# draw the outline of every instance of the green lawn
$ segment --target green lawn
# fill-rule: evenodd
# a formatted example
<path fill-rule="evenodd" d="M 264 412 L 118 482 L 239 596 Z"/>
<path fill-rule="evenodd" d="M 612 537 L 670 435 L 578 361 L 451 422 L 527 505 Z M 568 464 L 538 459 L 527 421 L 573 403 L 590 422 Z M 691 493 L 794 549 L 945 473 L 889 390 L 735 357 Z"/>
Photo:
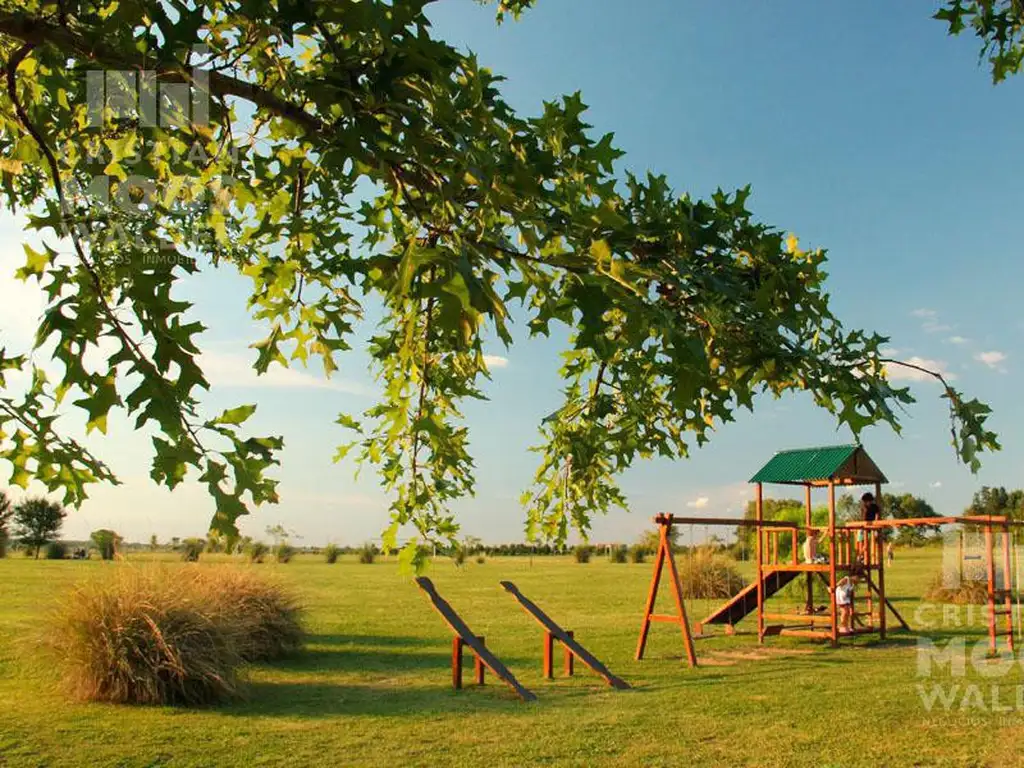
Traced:
<path fill-rule="evenodd" d="M 1024 713 L 991 713 L 988 700 L 992 683 L 999 683 L 1001 701 L 1012 706 L 1022 677 L 1018 666 L 1005 677 L 985 679 L 969 665 L 967 677 L 953 679 L 944 671 L 926 680 L 917 676 L 917 635 L 895 632 L 887 643 L 863 637 L 836 650 L 791 638 L 771 638 L 760 648 L 747 621 L 739 635 L 696 641 L 703 666 L 691 671 L 682 663 L 679 633 L 669 625 L 654 625 L 645 662 L 633 661 L 638 625 L 650 575 L 650 565 L 612 564 L 601 558 L 583 566 L 567 559 L 495 559 L 458 569 L 448 562 L 435 562 L 428 575 L 466 621 L 540 700 L 524 705 L 501 684 L 450 690 L 450 633 L 419 590 L 391 564 L 358 565 L 350 557 L 331 567 L 309 555 L 287 564 L 254 566 L 293 582 L 308 607 L 309 649 L 300 658 L 251 669 L 250 697 L 229 706 L 199 710 L 141 708 L 69 702 L 59 689 L 59 672 L 39 648 L 47 614 L 75 582 L 123 565 L 95 562 L 36 562 L 15 556 L 0 563 L 0 766 L 29 765 L 207 766 L 296 765 L 594 765 L 805 765 L 810 766 L 1017 765 Z M 542 680 L 540 629 L 497 584 L 501 578 L 512 581 L 636 689 L 619 693 L 606 688 L 580 665 L 575 679 Z M 939 565 L 939 550 L 899 552 L 896 566 L 887 573 L 891 596 L 912 625 L 919 597 Z M 925 711 L 917 686 L 979 684 L 986 709 Z M 932 631 L 933 639 L 963 631 L 971 641 L 985 637 L 980 619 L 972 628 Z M 689 606 L 691 620 L 699 619 L 708 605 L 698 601 Z"/>

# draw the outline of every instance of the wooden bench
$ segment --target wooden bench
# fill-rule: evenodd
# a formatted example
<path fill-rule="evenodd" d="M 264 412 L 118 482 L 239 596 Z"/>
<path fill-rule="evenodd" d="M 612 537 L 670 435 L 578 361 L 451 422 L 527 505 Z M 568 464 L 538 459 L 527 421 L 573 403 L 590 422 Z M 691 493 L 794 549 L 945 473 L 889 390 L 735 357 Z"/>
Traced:
<path fill-rule="evenodd" d="M 530 702 L 535 701 L 537 696 L 520 684 L 504 664 L 485 647 L 484 638 L 474 634 L 446 600 L 440 596 L 430 579 L 425 577 L 418 577 L 415 581 L 447 624 L 454 634 L 452 650 L 452 673 L 453 687 L 459 690 L 462 686 L 462 656 L 463 648 L 468 646 L 475 654 L 475 677 L 477 684 L 484 684 L 484 667 L 490 669 L 492 673 L 510 687 L 522 700 Z"/>
<path fill-rule="evenodd" d="M 564 630 L 557 624 L 538 606 L 522 594 L 512 582 L 502 580 L 501 586 L 515 598 L 519 603 L 544 629 L 543 670 L 545 678 L 549 679 L 553 678 L 553 646 L 556 639 L 562 644 L 565 652 L 565 674 L 570 677 L 573 673 L 573 659 L 577 658 L 607 682 L 612 687 L 618 689 L 630 689 L 630 685 L 610 672 L 607 667 L 575 640 L 573 633 Z"/>

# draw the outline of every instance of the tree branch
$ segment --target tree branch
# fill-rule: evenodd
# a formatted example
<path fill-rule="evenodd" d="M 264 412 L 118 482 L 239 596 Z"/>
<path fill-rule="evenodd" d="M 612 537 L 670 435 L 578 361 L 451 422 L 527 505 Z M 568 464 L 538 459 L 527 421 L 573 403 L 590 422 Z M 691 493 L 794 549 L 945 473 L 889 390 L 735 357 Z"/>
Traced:
<path fill-rule="evenodd" d="M 26 43 L 12 54 L 8 63 L 6 75 L 7 93 L 24 128 L 37 143 L 46 160 L 58 200 L 62 219 L 68 230 L 76 255 L 89 276 L 94 288 L 97 300 L 113 331 L 134 359 L 142 374 L 161 383 L 161 389 L 167 390 L 166 381 L 153 364 L 127 332 L 109 304 L 98 270 L 86 253 L 76 228 L 70 225 L 69 209 L 64 192 L 59 166 L 55 156 L 41 133 L 29 116 L 17 92 L 16 76 L 18 67 L 36 46 L 32 43 Z M 190 435 L 198 449 L 205 454 L 206 450 L 192 425 L 181 411 L 180 403 L 174 395 L 164 392 L 165 396 L 175 407 L 181 427 Z"/>
<path fill-rule="evenodd" d="M 100 40 L 88 41 L 71 29 L 55 25 L 48 21 L 20 13 L 0 13 L 0 33 L 16 39 L 34 47 L 52 44 L 65 53 L 72 53 L 113 70 L 133 70 L 139 68 L 137 54 L 126 54 L 104 45 Z M 243 99 L 298 124 L 311 133 L 322 134 L 327 132 L 327 125 L 313 114 L 259 86 L 214 70 L 203 70 L 209 77 L 211 93 L 220 97 L 231 96 Z M 154 69 L 159 79 L 168 82 L 193 82 L 191 68 L 182 63 L 169 64 L 153 62 Z"/>

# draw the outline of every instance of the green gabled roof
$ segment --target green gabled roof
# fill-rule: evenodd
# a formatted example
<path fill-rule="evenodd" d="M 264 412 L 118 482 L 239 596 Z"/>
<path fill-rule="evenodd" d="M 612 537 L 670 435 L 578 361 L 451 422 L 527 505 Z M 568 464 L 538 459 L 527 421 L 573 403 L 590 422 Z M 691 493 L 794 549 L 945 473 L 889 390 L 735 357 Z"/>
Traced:
<path fill-rule="evenodd" d="M 886 483 L 887 479 L 860 445 L 853 444 L 780 451 L 752 477 L 750 482 L 762 483 L 806 485 L 824 484 L 830 481 L 847 485 Z"/>

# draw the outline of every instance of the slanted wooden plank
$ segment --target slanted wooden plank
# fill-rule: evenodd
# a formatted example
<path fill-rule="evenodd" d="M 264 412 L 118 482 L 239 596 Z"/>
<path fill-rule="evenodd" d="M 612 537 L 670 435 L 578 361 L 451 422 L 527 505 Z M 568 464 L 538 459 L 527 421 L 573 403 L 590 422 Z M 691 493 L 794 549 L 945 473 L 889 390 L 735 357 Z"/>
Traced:
<path fill-rule="evenodd" d="M 478 659 L 492 671 L 494 675 L 504 682 L 511 688 L 525 701 L 531 702 L 537 699 L 536 695 L 521 685 L 514 676 L 497 657 L 486 648 L 458 615 L 447 601 L 440 596 L 430 579 L 425 577 L 417 577 L 415 581 L 453 632 L 461 638 L 463 644 L 472 649 Z"/>
<path fill-rule="evenodd" d="M 572 634 L 565 631 L 557 624 L 538 606 L 522 594 L 512 582 L 502 580 L 501 586 L 515 598 L 519 603 L 545 630 L 548 637 L 554 637 L 576 657 L 614 688 L 619 689 L 630 689 L 630 685 L 616 676 L 600 661 L 575 640 Z M 546 655 L 545 671 L 550 668 L 550 656 Z M 546 654 L 550 654 L 547 644 L 545 646 Z"/>
<path fill-rule="evenodd" d="M 891 602 L 888 597 L 884 596 L 882 592 L 868 574 L 867 579 L 868 588 L 872 590 L 881 598 L 884 604 L 881 606 L 880 611 L 884 612 L 887 607 L 890 610 L 905 631 L 910 631 L 910 626 Z"/>

